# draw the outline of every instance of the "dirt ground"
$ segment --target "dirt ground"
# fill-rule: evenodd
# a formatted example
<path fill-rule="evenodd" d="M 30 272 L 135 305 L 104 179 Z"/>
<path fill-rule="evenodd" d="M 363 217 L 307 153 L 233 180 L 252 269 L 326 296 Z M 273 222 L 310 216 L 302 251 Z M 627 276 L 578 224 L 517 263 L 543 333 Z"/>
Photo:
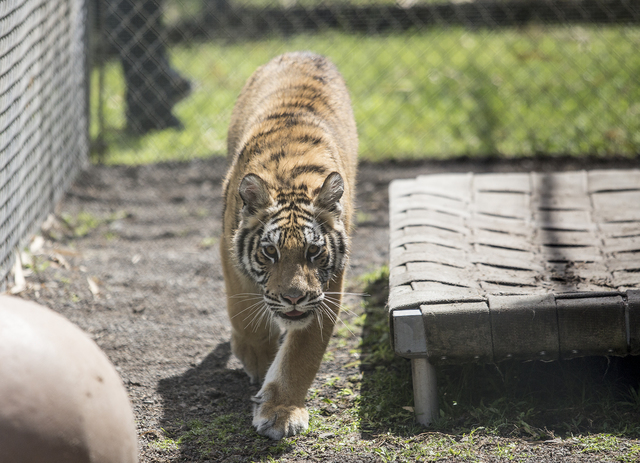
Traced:
<path fill-rule="evenodd" d="M 231 355 L 222 276 L 217 245 L 221 229 L 221 183 L 226 167 L 225 159 L 213 158 L 207 160 L 136 167 L 89 166 L 77 179 L 58 208 L 57 219 L 44 225 L 44 243 L 35 242 L 27 277 L 28 286 L 19 296 L 42 303 L 63 314 L 87 332 L 107 354 L 121 375 L 131 398 L 138 427 L 141 462 L 205 461 L 194 444 L 177 447 L 157 445 L 183 423 L 218 415 L 228 410 L 245 410 L 246 420 L 239 425 L 250 428 L 250 397 L 258 388 L 251 386 L 238 361 Z M 386 263 L 388 259 L 388 183 L 393 179 L 447 171 L 545 171 L 638 166 L 637 160 L 602 161 L 566 159 L 499 160 L 362 164 L 359 171 L 357 228 L 353 240 L 349 281 Z M 309 461 L 379 461 L 379 455 L 326 451 L 322 453 L 308 451 Z M 325 380 L 349 361 L 349 352 L 337 351 L 331 360 L 324 363 L 313 387 L 321 387 Z M 567 455 L 565 447 L 546 446 L 536 461 L 589 461 Z M 267 455 L 272 442 L 249 432 L 249 438 L 261 442 Z M 298 461 L 287 448 L 278 457 L 286 461 Z M 225 461 L 245 461 L 250 458 L 239 454 Z M 355 295 L 346 304 L 358 305 Z"/>

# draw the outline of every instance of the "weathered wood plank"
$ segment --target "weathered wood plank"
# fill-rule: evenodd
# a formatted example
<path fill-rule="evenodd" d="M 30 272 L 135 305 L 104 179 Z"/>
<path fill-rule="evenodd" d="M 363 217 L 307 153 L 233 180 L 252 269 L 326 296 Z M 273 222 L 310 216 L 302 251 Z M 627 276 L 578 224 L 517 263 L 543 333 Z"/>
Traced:
<path fill-rule="evenodd" d="M 482 192 L 495 192 L 528 193 L 532 192 L 531 178 L 529 173 L 516 173 L 508 175 L 491 173 L 485 173 L 481 174 L 476 174 L 473 178 L 472 187 L 475 191 Z"/>
<path fill-rule="evenodd" d="M 463 228 L 460 232 L 432 226 L 418 224 L 413 226 L 407 226 L 403 227 L 404 236 L 424 236 L 428 237 L 423 242 L 429 242 L 429 239 L 433 236 L 455 241 L 462 241 L 466 242 L 467 240 L 466 235 L 470 232 Z"/>
<path fill-rule="evenodd" d="M 412 194 L 419 184 L 415 178 L 409 179 L 397 179 L 390 182 L 389 187 L 390 206 L 392 206 L 396 199 Z"/>
<path fill-rule="evenodd" d="M 538 235 L 538 242 L 543 245 L 575 247 L 580 246 L 586 246 L 595 247 L 599 246 L 600 241 L 595 233 L 587 231 L 554 230 L 553 230 L 541 230 Z"/>
<path fill-rule="evenodd" d="M 512 358 L 525 359 L 553 360 L 558 358 L 559 352 L 558 327 L 555 298 L 550 293 L 539 296 L 489 296 L 488 301 L 491 317 L 494 360 L 499 361 Z"/>
<path fill-rule="evenodd" d="M 485 298 L 479 295 L 476 289 L 471 295 L 464 295 L 465 288 L 454 294 L 444 291 L 440 294 L 431 290 L 427 291 L 406 290 L 406 286 L 395 286 L 390 289 L 389 302 L 389 307 L 391 311 L 404 308 L 414 308 L 424 304 L 447 304 L 465 302 L 485 302 Z"/>
<path fill-rule="evenodd" d="M 460 215 L 454 215 L 439 211 L 433 211 L 422 209 L 413 209 L 407 211 L 396 217 L 397 221 L 397 227 L 401 227 L 405 220 L 430 218 L 437 222 L 450 223 L 460 227 L 465 226 L 468 218 Z"/>
<path fill-rule="evenodd" d="M 577 299 L 556 299 L 558 318 L 558 329 L 561 357 L 568 358 L 605 354 L 612 355 L 627 355 L 627 347 L 625 313 L 625 305 L 620 295 L 610 297 L 588 297 Z"/>
<path fill-rule="evenodd" d="M 470 250 L 470 244 L 465 240 L 461 240 L 457 234 L 452 234 L 448 236 L 437 236 L 433 234 L 426 235 L 418 233 L 406 234 L 403 231 L 391 233 L 391 247 L 395 248 L 411 244 L 421 244 L 423 243 L 439 245 L 444 247 L 448 247 L 453 249 Z"/>
<path fill-rule="evenodd" d="M 532 173 L 532 178 L 533 190 L 542 197 L 565 196 L 565 195 L 582 196 L 587 194 L 587 189 L 588 179 L 585 171 L 576 171 L 574 172 L 538 173 Z"/>
<path fill-rule="evenodd" d="M 427 347 L 430 361 L 434 363 L 493 362 L 490 313 L 487 303 L 453 303 L 440 305 L 422 305 L 421 309 L 424 318 Z"/>
<path fill-rule="evenodd" d="M 573 210 L 577 209 L 582 210 L 591 210 L 591 202 L 589 196 L 585 195 L 579 195 L 572 192 L 563 195 L 559 195 L 555 192 L 543 192 L 535 191 L 532 200 L 533 209 L 544 210 Z"/>
<path fill-rule="evenodd" d="M 638 253 L 630 253 L 619 256 L 620 257 L 605 259 L 603 262 L 610 271 L 623 270 L 640 272 L 640 252 Z"/>
<path fill-rule="evenodd" d="M 536 295 L 549 293 L 549 287 L 545 287 L 542 283 L 535 286 L 508 286 L 486 281 L 481 281 L 480 286 L 482 289 L 482 294 L 492 295 L 515 296 Z"/>
<path fill-rule="evenodd" d="M 456 199 L 463 202 L 468 203 L 471 197 L 471 187 L 473 179 L 473 173 L 468 173 L 464 174 L 446 174 L 419 176 L 416 180 L 417 184 L 416 193 L 437 194 L 446 197 Z"/>
<path fill-rule="evenodd" d="M 497 248 L 508 249 L 519 251 L 528 251 L 532 249 L 531 241 L 528 236 L 506 234 L 485 230 L 475 230 L 473 233 L 473 244 L 493 247 Z"/>
<path fill-rule="evenodd" d="M 598 228 L 605 237 L 625 237 L 640 236 L 640 220 L 639 222 L 617 223 L 598 223 Z"/>
<path fill-rule="evenodd" d="M 410 284 L 415 291 L 424 292 L 428 292 L 434 294 L 428 300 L 432 302 L 442 301 L 444 297 L 447 300 L 463 300 L 468 297 L 474 296 L 478 299 L 479 286 L 477 280 L 469 280 L 469 287 L 461 287 L 439 282 L 427 281 L 417 281 Z"/>
<path fill-rule="evenodd" d="M 631 237 L 611 238 L 603 238 L 603 251 L 607 253 L 623 253 L 640 252 L 640 236 L 635 236 Z"/>
<path fill-rule="evenodd" d="M 594 193 L 605 192 L 618 190 L 640 189 L 640 170 L 625 170 L 623 174 L 617 170 L 596 170 L 588 172 L 588 193 Z"/>
<path fill-rule="evenodd" d="M 469 231 L 463 221 L 459 220 L 450 220 L 446 214 L 441 214 L 445 217 L 440 217 L 433 213 L 435 211 L 425 211 L 425 214 L 414 214 L 410 217 L 397 220 L 394 225 L 399 229 L 402 229 L 415 226 L 428 226 L 467 235 Z"/>
<path fill-rule="evenodd" d="M 473 214 L 467 221 L 469 228 L 473 230 L 480 230 L 496 232 L 505 234 L 529 237 L 533 234 L 534 229 L 531 220 L 527 220 L 510 218 L 498 217 L 481 214 Z"/>
<path fill-rule="evenodd" d="M 593 220 L 599 222 L 617 222 L 640 221 L 640 194 L 640 190 L 635 191 L 621 191 L 602 193 L 595 193 L 591 195 L 594 206 L 593 216 Z"/>
<path fill-rule="evenodd" d="M 577 247 L 569 246 L 559 246 L 543 245 L 540 250 L 541 254 L 546 261 L 561 262 L 595 262 L 602 261 L 601 252 L 599 248 L 592 246 Z"/>
<path fill-rule="evenodd" d="M 546 230 L 569 231 L 593 231 L 597 229 L 591 218 L 590 210 L 539 210 L 534 212 L 534 221 L 537 228 Z"/>
<path fill-rule="evenodd" d="M 474 200 L 473 210 L 478 213 L 501 217 L 523 219 L 530 217 L 531 213 L 529 205 L 530 196 L 525 194 L 506 192 L 476 192 Z"/>
<path fill-rule="evenodd" d="M 406 263 L 407 272 L 413 280 L 410 281 L 434 281 L 464 287 L 468 286 L 471 279 L 470 269 L 466 267 L 462 268 L 453 267 L 436 263 L 422 262 Z M 407 275 L 401 277 L 402 281 L 406 281 Z"/>
<path fill-rule="evenodd" d="M 414 194 L 414 195 L 398 198 L 394 203 L 391 213 L 394 214 L 411 210 L 429 210 L 445 212 L 465 217 L 469 215 L 468 204 L 457 200 L 443 197 L 420 194 Z"/>
<path fill-rule="evenodd" d="M 530 251 L 524 251 L 500 248 L 476 244 L 474 247 L 474 251 L 468 258 L 469 262 L 517 269 L 542 272 L 545 267 L 540 263 L 536 254 Z"/>
<path fill-rule="evenodd" d="M 538 281 L 536 277 L 540 274 L 534 271 L 526 270 L 520 270 L 507 268 L 503 268 L 482 264 L 478 264 L 476 267 L 478 274 L 478 278 L 482 281 L 486 281 L 500 284 L 508 286 L 526 286 L 535 287 Z"/>
<path fill-rule="evenodd" d="M 426 243 L 419 244 L 410 244 L 401 250 L 396 248 L 391 251 L 393 261 L 396 266 L 405 264 L 411 262 L 426 262 L 439 263 L 455 267 L 465 268 L 468 260 L 465 251 Z"/>
<path fill-rule="evenodd" d="M 614 271 L 613 273 L 615 285 L 619 287 L 631 288 L 631 287 L 635 288 L 640 287 L 640 272 L 618 271 Z"/>

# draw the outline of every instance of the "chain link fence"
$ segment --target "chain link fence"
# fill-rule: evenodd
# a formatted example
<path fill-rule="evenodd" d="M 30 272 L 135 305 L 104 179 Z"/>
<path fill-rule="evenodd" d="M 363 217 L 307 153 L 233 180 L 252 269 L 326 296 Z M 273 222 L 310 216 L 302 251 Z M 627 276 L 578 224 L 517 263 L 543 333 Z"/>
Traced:
<path fill-rule="evenodd" d="M 87 76 L 85 36 L 86 10 L 84 0 L 2 0 L 0 4 L 0 287 L 3 286 L 18 247 L 50 213 L 81 165 L 86 161 L 89 145 L 88 135 Z"/>
<path fill-rule="evenodd" d="M 94 121 L 92 133 L 100 157 L 110 163 L 133 163 L 224 154 L 226 132 L 232 106 L 244 82 L 255 68 L 281 52 L 304 48 L 329 56 L 344 74 L 351 91 L 361 140 L 361 155 L 370 159 L 468 156 L 519 156 L 543 153 L 635 156 L 640 147 L 640 2 L 629 0 L 456 0 L 285 0 L 100 0 L 97 35 L 102 38 L 95 55 L 99 70 L 94 79 Z"/>

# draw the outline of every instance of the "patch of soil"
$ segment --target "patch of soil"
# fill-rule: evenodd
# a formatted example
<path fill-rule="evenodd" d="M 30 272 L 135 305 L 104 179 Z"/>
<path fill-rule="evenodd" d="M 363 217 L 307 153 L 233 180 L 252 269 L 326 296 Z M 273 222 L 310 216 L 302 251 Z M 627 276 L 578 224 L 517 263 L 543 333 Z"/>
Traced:
<path fill-rule="evenodd" d="M 45 243 L 34 247 L 27 288 L 19 295 L 50 307 L 83 328 L 107 354 L 121 375 L 131 398 L 138 427 L 141 462 L 190 461 L 245 461 L 273 456 L 272 442 L 251 432 L 250 396 L 256 392 L 230 351 L 224 287 L 217 244 L 221 231 L 221 182 L 226 170 L 226 159 L 213 158 L 191 162 L 129 167 L 91 166 L 77 178 L 57 210 L 58 220 L 48 223 L 43 232 Z M 593 168 L 629 167 L 638 163 L 634 160 L 536 159 L 516 160 L 464 160 L 437 162 L 362 164 L 359 171 L 357 204 L 358 214 L 351 255 L 350 282 L 388 262 L 388 183 L 393 179 L 440 172 L 489 171 L 542 171 Z M 242 411 L 246 419 L 237 425 L 250 431 L 241 434 L 253 450 L 243 454 L 241 442 L 236 442 L 237 452 L 203 455 L 195 443 L 177 448 L 163 439 L 179 435 L 194 420 L 210 421 L 212 416 L 223 416 L 233 411 Z M 332 451 L 330 444 L 325 450 L 312 449 L 311 443 L 320 438 L 330 442 L 331 433 L 311 434 L 298 441 L 294 457 L 292 446 L 284 445 L 277 453 L 283 461 L 309 460 L 351 462 L 380 461 L 379 455 Z M 321 388 L 330 377 L 358 375 L 358 369 L 346 367 L 352 360 L 348 348 L 334 348 L 324 363 L 312 388 Z M 561 445 L 541 446 L 533 461 L 593 461 L 569 452 Z M 353 307 L 360 303 L 355 295 L 346 302 Z M 362 429 L 358 438 L 375 438 Z M 356 337 L 347 342 L 357 346 Z M 327 409 L 327 413 L 341 412 Z"/>

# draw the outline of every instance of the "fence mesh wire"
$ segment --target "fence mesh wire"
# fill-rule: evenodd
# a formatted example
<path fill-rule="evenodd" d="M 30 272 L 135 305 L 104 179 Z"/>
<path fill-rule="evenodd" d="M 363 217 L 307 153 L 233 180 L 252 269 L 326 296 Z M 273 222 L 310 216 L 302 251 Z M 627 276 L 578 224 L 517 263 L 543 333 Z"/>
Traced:
<path fill-rule="evenodd" d="M 50 212 L 85 159 L 88 151 L 85 45 L 86 8 L 83 0 L 2 0 L 0 4 L 0 286 L 10 270 L 16 248 Z"/>
<path fill-rule="evenodd" d="M 224 153 L 226 131 L 233 103 L 250 72 L 276 54 L 295 49 L 307 49 L 330 56 L 342 71 L 351 90 L 361 142 L 361 153 L 369 158 L 486 155 L 518 156 L 540 153 L 566 154 L 635 155 L 640 146 L 640 2 L 627 0 L 457 0 L 447 3 L 440 0 L 227 0 L 103 0 L 98 4 L 102 43 L 97 55 L 101 72 L 94 89 L 94 123 L 92 133 L 108 162 L 143 162 L 151 160 L 199 157 Z"/>

